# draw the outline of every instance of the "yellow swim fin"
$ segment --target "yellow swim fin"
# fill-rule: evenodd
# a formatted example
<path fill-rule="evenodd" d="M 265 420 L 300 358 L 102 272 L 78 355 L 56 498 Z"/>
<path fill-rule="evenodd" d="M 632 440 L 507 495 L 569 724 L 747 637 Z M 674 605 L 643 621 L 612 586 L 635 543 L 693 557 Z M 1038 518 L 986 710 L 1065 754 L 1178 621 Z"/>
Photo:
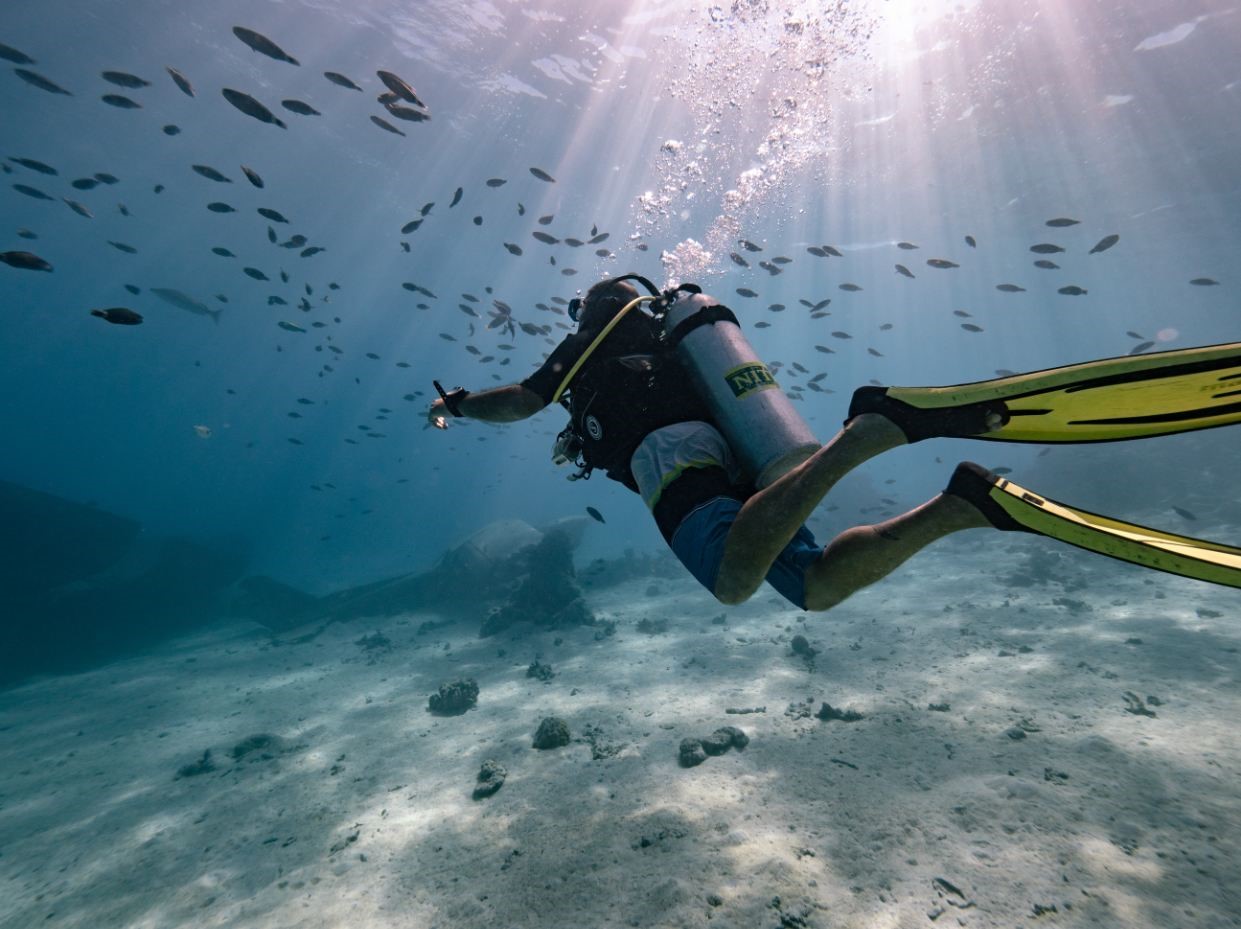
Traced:
<path fill-rule="evenodd" d="M 864 387 L 855 392 L 849 415 L 877 411 L 897 423 L 912 441 L 935 436 L 952 436 L 1026 443 L 1081 443 L 1138 439 L 1241 423 L 1241 342 L 1130 356 L 1122 356 L 982 381 L 943 387 Z"/>
<path fill-rule="evenodd" d="M 1083 510 L 1040 496 L 971 462 L 962 462 L 957 467 L 945 492 L 965 499 L 978 509 L 996 528 L 1036 533 L 1114 558 L 1156 570 L 1241 589 L 1241 548 L 1168 533 Z"/>

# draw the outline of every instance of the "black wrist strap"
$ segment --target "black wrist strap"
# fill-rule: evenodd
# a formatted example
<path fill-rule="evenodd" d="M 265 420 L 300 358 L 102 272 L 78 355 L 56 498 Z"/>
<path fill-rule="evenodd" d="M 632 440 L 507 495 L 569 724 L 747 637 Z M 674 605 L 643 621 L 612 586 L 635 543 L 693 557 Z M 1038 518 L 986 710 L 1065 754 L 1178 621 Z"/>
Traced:
<path fill-rule="evenodd" d="M 457 388 L 457 389 L 447 393 L 443 397 L 445 408 L 451 413 L 454 418 L 460 418 L 464 416 L 460 409 L 460 402 L 470 395 L 470 392 L 464 388 Z"/>

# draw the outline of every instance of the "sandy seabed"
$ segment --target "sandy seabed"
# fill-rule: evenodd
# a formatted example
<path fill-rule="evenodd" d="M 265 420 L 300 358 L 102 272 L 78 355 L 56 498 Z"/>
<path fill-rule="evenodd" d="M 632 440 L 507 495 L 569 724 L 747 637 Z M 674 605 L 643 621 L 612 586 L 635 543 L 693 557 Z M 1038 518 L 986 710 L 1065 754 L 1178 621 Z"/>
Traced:
<path fill-rule="evenodd" d="M 965 537 L 944 542 L 828 614 L 802 614 L 764 589 L 745 607 L 723 609 L 689 580 L 630 582 L 588 597 L 599 619 L 616 622 L 613 636 L 588 627 L 478 639 L 474 622 L 426 630 L 424 613 L 330 626 L 306 642 L 238 622 L 92 672 L 36 681 L 0 695 L 0 927 L 18 927 L 516 929 L 520 927 L 860 927 L 952 926 L 1213 927 L 1241 925 L 1241 685 L 1241 595 L 1018 537 L 982 547 Z M 691 769 L 678 766 L 679 742 L 736 724 L 752 741 Z M 476 708 L 456 718 L 429 715 L 427 696 L 456 676 L 474 677 L 482 691 Z M 557 750 L 533 750 L 532 733 L 549 714 L 566 719 L 575 741 Z M 509 771 L 501 791 L 482 801 L 471 797 L 481 763 L 491 758 Z M 855 722 L 815 718 L 822 702 L 863 715 Z M 259 732 L 280 738 L 235 760 L 233 749 Z M 546 684 L 525 675 L 536 657 L 556 671 Z M 214 770 L 178 778 L 209 749 Z M 789 647 L 798 633 L 819 651 L 809 659 Z"/>

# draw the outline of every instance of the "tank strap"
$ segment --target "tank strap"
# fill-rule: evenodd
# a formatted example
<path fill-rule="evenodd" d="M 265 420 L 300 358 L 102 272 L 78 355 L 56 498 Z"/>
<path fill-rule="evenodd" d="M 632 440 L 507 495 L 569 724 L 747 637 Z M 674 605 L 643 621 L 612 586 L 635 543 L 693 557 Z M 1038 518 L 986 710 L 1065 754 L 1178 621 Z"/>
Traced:
<path fill-rule="evenodd" d="M 668 347 L 675 349 L 684 338 L 692 331 L 700 326 L 713 324 L 722 321 L 727 321 L 739 326 L 736 316 L 729 308 L 720 304 L 716 304 L 700 310 L 688 317 L 675 327 L 668 337 Z"/>

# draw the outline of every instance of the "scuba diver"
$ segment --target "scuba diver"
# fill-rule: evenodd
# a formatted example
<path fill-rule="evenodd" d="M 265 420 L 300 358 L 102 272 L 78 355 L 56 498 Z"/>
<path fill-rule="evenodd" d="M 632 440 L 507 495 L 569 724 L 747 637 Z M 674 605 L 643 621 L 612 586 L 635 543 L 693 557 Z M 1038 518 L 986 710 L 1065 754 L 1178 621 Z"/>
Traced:
<path fill-rule="evenodd" d="M 581 468 L 571 479 L 586 478 L 597 468 L 642 496 L 667 544 L 694 577 L 723 604 L 743 603 L 766 581 L 801 610 L 824 611 L 885 576 L 932 541 L 964 529 L 989 527 L 1037 533 L 1145 567 L 1241 588 L 1241 549 L 1137 526 L 1047 499 L 968 461 L 958 465 L 943 493 L 907 512 L 874 525 L 851 527 L 821 547 L 804 523 L 831 488 L 849 471 L 886 450 L 936 436 L 1048 444 L 1144 438 L 1241 422 L 1241 343 L 1109 359 L 950 387 L 861 387 L 855 392 L 843 428 L 822 447 L 745 339 L 734 313 L 689 283 L 662 292 L 640 274 L 602 280 L 568 305 L 577 329 L 557 346 L 538 370 L 522 382 L 477 392 L 442 389 L 426 414 L 432 425 L 445 429 L 450 416 L 501 423 L 524 419 L 557 402 L 569 410 L 570 423 L 558 438 L 552 460 Z M 640 282 L 652 295 L 643 297 L 629 281 Z"/>

